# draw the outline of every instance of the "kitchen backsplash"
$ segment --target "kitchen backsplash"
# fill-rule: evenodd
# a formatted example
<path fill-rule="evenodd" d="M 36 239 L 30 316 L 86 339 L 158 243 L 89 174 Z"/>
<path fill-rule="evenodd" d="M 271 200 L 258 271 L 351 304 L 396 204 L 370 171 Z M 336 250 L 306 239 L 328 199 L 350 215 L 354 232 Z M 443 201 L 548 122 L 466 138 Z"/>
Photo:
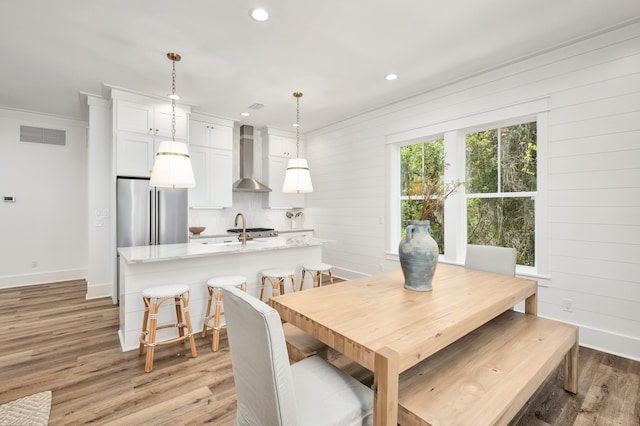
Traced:
<path fill-rule="evenodd" d="M 202 235 L 215 235 L 225 233 L 227 229 L 234 228 L 234 220 L 237 213 L 241 212 L 245 215 L 247 222 L 247 227 L 258 227 L 273 228 L 277 230 L 287 230 L 291 229 L 291 220 L 286 217 L 286 212 L 291 211 L 298 212 L 304 209 L 275 209 L 265 208 L 267 193 L 234 192 L 233 197 L 233 207 L 222 209 L 189 209 L 189 226 L 204 226 L 206 228 Z M 296 228 L 303 229 L 304 219 L 304 214 L 296 218 Z M 237 226 L 240 227 L 241 223 Z"/>

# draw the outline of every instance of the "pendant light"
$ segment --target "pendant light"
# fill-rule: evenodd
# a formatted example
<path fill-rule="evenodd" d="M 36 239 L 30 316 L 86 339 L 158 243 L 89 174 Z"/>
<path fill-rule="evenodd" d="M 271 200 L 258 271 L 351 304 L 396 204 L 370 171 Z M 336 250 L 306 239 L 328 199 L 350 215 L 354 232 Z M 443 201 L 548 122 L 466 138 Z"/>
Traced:
<path fill-rule="evenodd" d="M 304 95 L 300 92 L 294 92 L 293 95 L 296 99 L 296 124 L 294 125 L 296 128 L 296 158 L 290 159 L 288 162 L 283 184 L 282 191 L 288 193 L 309 193 L 313 192 L 313 188 L 308 165 L 307 160 L 303 158 L 299 158 L 299 142 L 300 122 L 299 118 L 300 114 L 300 109 L 299 104 L 300 98 Z"/>
<path fill-rule="evenodd" d="M 150 185 L 157 187 L 180 188 L 186 188 L 195 187 L 195 181 L 189 154 L 186 142 L 175 142 L 176 122 L 176 70 L 175 66 L 176 62 L 181 60 L 181 55 L 174 53 L 167 53 L 167 57 L 172 61 L 172 91 L 171 100 L 172 110 L 171 133 L 171 140 L 160 142 L 151 174 Z"/>

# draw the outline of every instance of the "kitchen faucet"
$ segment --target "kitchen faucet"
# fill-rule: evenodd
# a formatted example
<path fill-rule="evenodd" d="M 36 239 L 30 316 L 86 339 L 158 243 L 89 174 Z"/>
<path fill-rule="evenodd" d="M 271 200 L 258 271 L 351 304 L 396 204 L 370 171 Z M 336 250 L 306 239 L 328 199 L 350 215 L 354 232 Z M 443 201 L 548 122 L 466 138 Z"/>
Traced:
<path fill-rule="evenodd" d="M 241 212 L 236 215 L 235 219 L 234 226 L 238 226 L 238 218 L 241 217 L 242 219 L 242 233 L 238 236 L 238 240 L 242 242 L 242 246 L 246 246 L 247 237 L 246 234 L 246 219 L 243 213 L 242 214 Z"/>

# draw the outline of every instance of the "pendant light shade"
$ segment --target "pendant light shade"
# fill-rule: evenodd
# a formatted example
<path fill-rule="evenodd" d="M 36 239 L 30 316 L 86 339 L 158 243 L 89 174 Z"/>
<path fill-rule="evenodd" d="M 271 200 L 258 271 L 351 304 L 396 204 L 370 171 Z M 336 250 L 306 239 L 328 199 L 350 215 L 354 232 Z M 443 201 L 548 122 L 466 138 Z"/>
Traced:
<path fill-rule="evenodd" d="M 180 188 L 186 188 L 195 187 L 195 180 L 186 142 L 175 142 L 175 132 L 176 125 L 175 120 L 176 78 L 175 63 L 181 59 L 180 55 L 173 53 L 168 53 L 167 56 L 173 63 L 172 70 L 172 96 L 171 94 L 172 105 L 171 140 L 160 142 L 151 174 L 150 185 L 157 187 Z"/>
<path fill-rule="evenodd" d="M 296 193 L 308 193 L 313 192 L 313 188 L 308 165 L 307 160 L 302 158 L 293 158 L 288 161 L 288 163 L 283 185 L 283 192 Z"/>
<path fill-rule="evenodd" d="M 150 186 L 177 188 L 189 188 L 195 186 L 195 181 L 186 143 L 181 142 L 171 141 L 162 141 L 159 145 L 151 175 Z"/>
<path fill-rule="evenodd" d="M 307 160 L 303 158 L 299 158 L 299 131 L 300 127 L 299 118 L 299 99 L 304 95 L 300 92 L 294 92 L 293 95 L 296 99 L 296 158 L 290 159 L 288 162 L 283 184 L 282 191 L 286 193 L 309 193 L 313 192 L 313 188 Z"/>

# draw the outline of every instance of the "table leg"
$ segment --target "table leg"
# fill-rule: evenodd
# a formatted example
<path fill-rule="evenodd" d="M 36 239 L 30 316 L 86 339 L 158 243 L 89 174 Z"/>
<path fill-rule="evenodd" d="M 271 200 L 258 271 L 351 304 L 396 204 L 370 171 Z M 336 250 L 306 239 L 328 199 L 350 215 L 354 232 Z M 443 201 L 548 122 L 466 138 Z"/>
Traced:
<path fill-rule="evenodd" d="M 374 426 L 396 426 L 398 417 L 399 368 L 399 362 L 398 353 L 387 347 L 385 347 L 375 353 L 374 377 Z"/>

